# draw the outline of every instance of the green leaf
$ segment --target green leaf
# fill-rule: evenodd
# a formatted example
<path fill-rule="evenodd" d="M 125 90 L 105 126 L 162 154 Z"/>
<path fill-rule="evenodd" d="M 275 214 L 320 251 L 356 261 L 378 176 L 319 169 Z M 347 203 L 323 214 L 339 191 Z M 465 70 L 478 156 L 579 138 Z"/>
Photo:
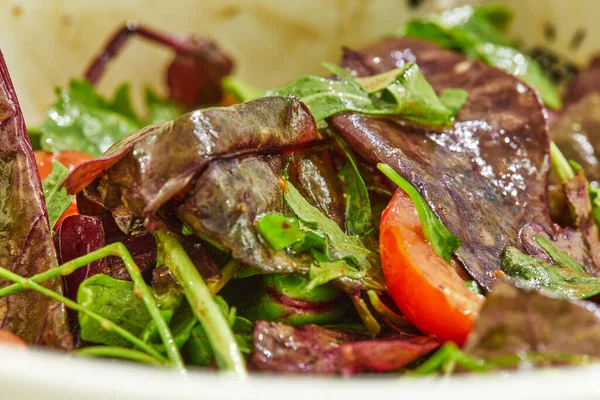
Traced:
<path fill-rule="evenodd" d="M 73 196 L 66 193 L 66 189 L 60 187 L 61 183 L 69 175 L 69 169 L 57 161 L 53 161 L 51 173 L 47 177 L 42 180 L 42 185 L 48 216 L 50 229 L 53 229 L 58 220 L 68 208 L 71 204 Z"/>
<path fill-rule="evenodd" d="M 468 94 L 465 90 L 459 89 L 445 89 L 440 93 L 439 98 L 442 103 L 455 114 L 459 111 L 466 102 L 468 98 Z"/>
<path fill-rule="evenodd" d="M 476 294 L 481 294 L 481 290 L 480 290 L 479 286 L 476 281 L 472 280 L 466 280 L 468 281 L 464 281 L 464 284 L 467 289 Z"/>
<path fill-rule="evenodd" d="M 355 165 L 350 160 L 344 164 L 338 175 L 345 189 L 346 196 L 346 210 L 345 215 L 346 225 L 346 229 L 349 234 L 363 236 L 367 235 L 373 231 L 372 218 L 372 211 L 367 188 Z"/>
<path fill-rule="evenodd" d="M 348 265 L 346 261 L 342 260 L 331 261 L 321 260 L 317 260 L 317 262 L 311 266 L 309 274 L 310 280 L 306 287 L 307 290 L 312 290 L 322 285 L 324 285 L 334 280 L 344 277 L 361 281 L 365 275 L 365 271 L 358 271 L 354 268 Z"/>
<path fill-rule="evenodd" d="M 242 102 L 245 102 L 259 98 L 263 96 L 264 92 L 242 80 L 234 76 L 228 76 L 223 79 L 221 83 L 224 91 L 231 94 L 237 98 Z"/>
<path fill-rule="evenodd" d="M 40 145 L 43 150 L 55 152 L 69 150 L 79 150 L 97 156 L 101 154 L 115 142 L 147 125 L 174 119 L 183 114 L 185 110 L 173 101 L 160 99 L 149 89 L 146 89 L 145 99 L 148 110 L 148 120 L 141 120 L 136 113 L 132 104 L 130 86 L 124 83 L 118 87 L 112 100 L 108 100 L 99 95 L 89 83 L 84 81 L 72 80 L 68 88 L 56 90 L 59 100 L 47 111 L 45 119 L 40 127 Z"/>
<path fill-rule="evenodd" d="M 476 7 L 473 13 L 473 17 L 482 20 L 489 25 L 494 27 L 497 31 L 502 33 L 508 28 L 514 17 L 514 10 L 509 7 L 496 4 L 484 4 Z"/>
<path fill-rule="evenodd" d="M 586 274 L 585 269 L 581 265 L 576 262 L 566 253 L 554 246 L 549 240 L 544 237 L 540 235 L 536 235 L 535 240 L 540 247 L 548 254 L 555 263 L 561 266 L 569 269 L 573 271 Z"/>
<path fill-rule="evenodd" d="M 350 236 L 344 233 L 336 222 L 328 218 L 324 215 L 315 207 L 311 205 L 289 181 L 286 181 L 286 190 L 284 196 L 284 200 L 286 204 L 302 223 L 302 229 L 311 231 L 316 234 L 326 239 L 326 255 L 329 261 L 345 259 L 356 267 L 367 269 L 378 266 L 378 255 L 363 246 L 360 240 L 354 236 Z"/>
<path fill-rule="evenodd" d="M 299 224 L 297 218 L 286 216 L 280 213 L 269 213 L 259 217 L 259 218 L 256 224 L 258 231 L 267 242 L 275 251 L 279 251 L 294 244 L 304 241 L 306 234 L 300 230 Z"/>
<path fill-rule="evenodd" d="M 252 340 L 253 324 L 248 320 L 242 317 L 237 316 L 235 307 L 230 307 L 221 296 L 215 296 L 215 301 L 228 322 L 230 327 L 234 333 L 234 337 L 242 353 L 249 354 L 252 349 Z M 201 325 L 197 325 L 192 329 L 188 340 L 185 345 L 184 351 L 190 363 L 197 366 L 208 366 L 215 356 L 209 340 L 204 329 Z"/>
<path fill-rule="evenodd" d="M 449 125 L 460 107 L 457 108 L 453 110 L 446 107 L 437 95 L 432 87 L 427 81 L 416 64 L 410 63 L 403 68 L 399 70 L 395 81 L 387 86 L 386 90 L 392 95 L 396 102 L 398 108 L 396 113 L 421 122 L 439 125 Z M 463 91 L 463 96 L 467 96 L 467 92 Z M 457 91 L 460 89 L 453 89 Z"/>
<path fill-rule="evenodd" d="M 433 212 L 421 195 L 412 185 L 393 170 L 389 165 L 380 163 L 376 166 L 382 172 L 408 195 L 414 204 L 426 239 L 430 242 L 437 254 L 449 263 L 453 254 L 461 245 L 461 240 L 448 231 L 448 230 Z"/>
<path fill-rule="evenodd" d="M 134 109 L 132 104 L 131 93 L 131 88 L 129 84 L 123 82 L 116 90 L 112 101 L 108 107 L 117 112 L 134 121 L 140 120 L 139 119 Z"/>
<path fill-rule="evenodd" d="M 477 8 L 470 6 L 462 6 L 442 13 L 439 17 L 431 17 L 423 19 L 412 19 L 404 26 L 395 32 L 399 35 L 419 38 L 431 41 L 442 47 L 461 51 L 469 57 L 478 59 L 488 64 L 499 68 L 518 77 L 538 91 L 542 99 L 547 106 L 558 110 L 562 105 L 562 100 L 557 89 L 545 75 L 540 66 L 531 58 L 513 47 L 511 43 L 502 33 L 512 18 L 512 12 L 508 9 L 496 6 Z"/>
<path fill-rule="evenodd" d="M 268 91 L 266 95 L 294 95 L 304 102 L 318 122 L 338 113 L 350 111 L 376 115 L 399 115 L 426 123 L 438 125 L 446 125 L 450 124 L 455 113 L 444 105 L 424 77 L 416 64 L 410 63 L 400 68 L 386 72 L 382 74 L 364 78 L 354 78 L 347 71 L 329 64 L 323 64 L 339 76 L 341 80 L 331 80 L 324 78 L 312 76 L 306 76 L 297 80 L 288 86 Z"/>
<path fill-rule="evenodd" d="M 119 325 L 136 336 L 140 335 L 151 320 L 142 300 L 134 294 L 132 282 L 114 279 L 104 274 L 97 274 L 84 281 L 79 288 L 76 301 L 81 305 L 115 323 Z M 83 313 L 79 313 L 79 322 L 81 330 L 81 338 L 86 341 L 110 346 L 131 347 L 130 343 L 114 332 L 106 329 Z"/>
<path fill-rule="evenodd" d="M 367 235 L 373 231 L 373 220 L 372 209 L 368 189 L 361 175 L 356 161 L 351 151 L 345 143 L 336 135 L 334 135 L 335 139 L 346 155 L 348 161 L 342 168 L 338 174 L 341 182 L 345 186 L 346 200 L 346 210 L 345 214 L 346 226 L 346 230 L 349 234 L 363 236 Z"/>
<path fill-rule="evenodd" d="M 481 60 L 488 64 L 499 68 L 519 78 L 532 87 L 537 90 L 545 105 L 553 109 L 560 109 L 562 106 L 562 99 L 556 87 L 545 75 L 540 65 L 527 55 L 511 47 L 487 43 L 478 45 L 478 51 Z"/>
<path fill-rule="evenodd" d="M 306 104 L 317 122 L 325 119 L 335 114 L 346 111 L 352 111 L 366 113 L 382 113 L 376 107 L 367 93 L 344 81 L 333 81 L 325 78 L 313 76 L 306 76 L 300 78 L 288 86 L 268 91 L 266 95 L 277 95 L 281 96 L 290 95 L 295 95 Z"/>
<path fill-rule="evenodd" d="M 148 112 L 148 124 L 155 124 L 173 120 L 184 114 L 185 112 L 184 108 L 180 105 L 172 100 L 159 98 L 150 88 L 145 88 L 145 101 Z"/>
<path fill-rule="evenodd" d="M 512 280 L 525 287 L 530 288 L 549 291 L 559 296 L 572 299 L 585 299 L 596 295 L 600 293 L 600 279 L 579 271 L 583 268 L 572 269 L 569 265 L 554 265 L 543 262 L 536 258 L 527 255 L 521 252 L 512 246 L 508 246 L 503 253 L 502 258 L 502 269 Z"/>
<path fill-rule="evenodd" d="M 592 203 L 592 211 L 596 224 L 600 226 L 600 188 L 596 187 L 591 187 L 591 185 L 589 189 L 590 191 L 590 195 Z"/>
<path fill-rule="evenodd" d="M 68 89 L 58 90 L 59 101 L 47 111 L 46 117 L 40 128 L 42 133 L 41 142 L 42 149 L 54 152 L 68 150 L 80 150 L 96 156 L 105 151 L 110 145 L 128 134 L 141 128 L 140 123 L 114 109 L 112 105 L 97 94 L 92 86 L 88 82 L 72 80 Z M 119 105 L 121 111 L 123 106 Z"/>

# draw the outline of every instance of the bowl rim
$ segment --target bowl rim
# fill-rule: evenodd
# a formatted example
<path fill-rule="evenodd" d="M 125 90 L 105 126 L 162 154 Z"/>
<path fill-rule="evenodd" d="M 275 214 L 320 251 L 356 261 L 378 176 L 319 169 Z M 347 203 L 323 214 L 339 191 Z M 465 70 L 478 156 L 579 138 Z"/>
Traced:
<path fill-rule="evenodd" d="M 193 370 L 183 375 L 176 372 L 125 362 L 91 359 L 77 359 L 73 356 L 35 348 L 26 349 L 0 346 L 0 390 L 18 399 L 37 398 L 43 393 L 44 398 L 53 399 L 75 398 L 80 399 L 150 400 L 171 398 L 181 400 L 204 398 L 220 400 L 242 399 L 261 400 L 278 397 L 284 394 L 289 398 L 361 398 L 389 394 L 406 399 L 429 399 L 442 393 L 445 399 L 464 399 L 466 394 L 483 394 L 488 399 L 580 399 L 600 399 L 600 387 L 594 378 L 600 377 L 600 365 L 497 373 L 488 375 L 465 375 L 439 378 L 431 377 L 418 378 L 368 375 L 349 379 L 337 377 L 251 375 L 244 379 L 230 374 Z"/>

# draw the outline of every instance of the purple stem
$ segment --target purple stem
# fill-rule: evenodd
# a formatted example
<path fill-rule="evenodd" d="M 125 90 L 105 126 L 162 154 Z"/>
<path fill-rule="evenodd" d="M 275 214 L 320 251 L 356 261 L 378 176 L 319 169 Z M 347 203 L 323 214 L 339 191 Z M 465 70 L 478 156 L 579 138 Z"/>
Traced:
<path fill-rule="evenodd" d="M 88 67 L 85 73 L 85 79 L 93 85 L 96 84 L 103 74 L 106 68 L 118 54 L 128 40 L 133 35 L 138 35 L 149 40 L 171 48 L 180 53 L 185 53 L 191 50 L 183 37 L 178 35 L 168 35 L 145 27 L 134 20 L 130 20 L 125 23 L 112 37 L 107 43 L 99 54 L 95 58 Z"/>

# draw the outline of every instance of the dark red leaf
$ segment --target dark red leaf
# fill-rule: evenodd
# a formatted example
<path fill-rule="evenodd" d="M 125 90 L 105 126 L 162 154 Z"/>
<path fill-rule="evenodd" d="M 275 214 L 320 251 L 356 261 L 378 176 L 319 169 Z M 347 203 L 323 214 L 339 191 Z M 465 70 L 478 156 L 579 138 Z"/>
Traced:
<path fill-rule="evenodd" d="M 359 52 L 347 53 L 344 64 L 361 76 L 379 73 L 416 61 L 427 79 L 438 93 L 445 89 L 456 88 L 467 90 L 469 98 L 459 112 L 453 126 L 445 129 L 430 128 L 396 117 L 379 117 L 348 113 L 332 117 L 331 125 L 351 148 L 371 164 L 382 162 L 390 165 L 417 189 L 450 232 L 459 237 L 463 244 L 455 253 L 470 274 L 485 288 L 489 288 L 496 278 L 492 271 L 500 268 L 500 255 L 507 245 L 517 245 L 519 229 L 528 222 L 537 222 L 545 226 L 551 226 L 547 196 L 547 176 L 550 169 L 548 153 L 550 140 L 546 127 L 545 113 L 536 93 L 511 75 L 425 41 L 406 38 L 394 38 L 381 41 Z"/>
<path fill-rule="evenodd" d="M 168 68 L 167 75 L 167 83 L 170 93 L 170 98 L 185 106 L 189 109 L 194 109 L 200 106 L 213 105 L 217 104 L 223 96 L 221 82 L 224 77 L 230 74 L 233 68 L 233 62 L 214 42 L 207 38 L 198 36 L 192 36 L 187 38 L 183 45 L 190 50 L 186 52 L 177 52 L 175 58 Z"/>
<path fill-rule="evenodd" d="M 57 266 L 57 258 L 53 243 L 40 181 L 35 160 L 15 91 L 13 86 L 3 57 L 0 52 L 0 211 L 0 265 L 22 276 L 32 276 Z M 0 299 L 0 328 L 11 331 L 28 342 L 46 346 L 67 349 L 73 346 L 71 333 L 68 326 L 64 305 L 59 304 L 45 296 L 33 291 L 24 291 L 15 295 Z M 50 289 L 62 292 L 61 279 L 53 279 L 44 285 Z"/>
<path fill-rule="evenodd" d="M 404 366 L 429 353 L 440 345 L 435 338 L 422 336 L 371 340 L 361 340 L 360 336 L 312 325 L 293 326 L 275 322 L 257 321 L 254 330 L 254 348 L 252 359 L 257 369 L 274 372 L 330 375 L 339 373 L 349 375 L 366 371 L 383 372 L 395 370 Z"/>
<path fill-rule="evenodd" d="M 101 220 L 92 216 L 78 215 L 72 215 L 65 218 L 59 226 L 56 232 L 56 241 L 60 262 L 63 263 L 67 262 L 101 248 L 105 245 L 104 231 Z M 66 296 L 76 301 L 78 288 L 83 281 L 93 275 L 104 272 L 106 268 L 106 259 L 101 259 L 76 270 L 72 273 L 63 277 Z"/>

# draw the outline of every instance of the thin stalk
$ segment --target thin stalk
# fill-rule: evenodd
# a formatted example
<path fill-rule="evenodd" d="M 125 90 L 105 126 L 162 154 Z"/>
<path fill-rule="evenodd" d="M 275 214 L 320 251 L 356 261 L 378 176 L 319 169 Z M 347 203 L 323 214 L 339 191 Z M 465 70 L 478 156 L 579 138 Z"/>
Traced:
<path fill-rule="evenodd" d="M 562 186 L 565 182 L 575 177 L 575 173 L 572 167 L 566 158 L 562 153 L 556 144 L 552 141 L 550 145 L 550 153 L 552 168 Z"/>
<path fill-rule="evenodd" d="M 389 319 L 390 321 L 399 326 L 411 326 L 411 323 L 404 317 L 398 314 L 391 309 L 385 304 L 381 300 L 378 295 L 374 290 L 368 290 L 367 295 L 369 299 L 371 304 L 377 313 Z"/>
<path fill-rule="evenodd" d="M 359 316 L 367 328 L 370 334 L 374 337 L 378 335 L 381 330 L 381 326 L 374 316 L 373 316 L 366 303 L 360 296 L 349 296 Z"/>
<path fill-rule="evenodd" d="M 99 357 L 116 358 L 134 361 L 147 364 L 159 366 L 163 364 L 155 358 L 147 354 L 137 350 L 114 346 L 92 346 L 74 350 L 73 353 L 79 356 L 86 357 Z"/>
<path fill-rule="evenodd" d="M 103 258 L 110 256 L 117 256 L 122 260 L 131 277 L 134 284 L 134 290 L 137 295 L 141 297 L 149 313 L 152 318 L 165 347 L 166 352 L 171 362 L 178 370 L 185 371 L 185 366 L 178 348 L 175 343 L 171 332 L 166 322 L 161 316 L 154 297 L 144 281 L 139 269 L 126 247 L 122 243 L 118 242 L 109 245 L 39 274 L 28 279 L 35 283 L 43 283 L 51 279 L 61 276 L 70 274 L 77 269 Z M 6 296 L 17 293 L 23 290 L 24 286 L 20 283 L 16 283 L 0 289 L 0 298 Z"/>
<path fill-rule="evenodd" d="M 54 278 L 71 274 L 76 270 L 91 263 L 110 256 L 121 256 L 115 252 L 117 252 L 118 243 L 114 243 L 65 263 L 29 278 L 30 281 L 37 283 L 43 283 Z M 0 289 L 0 298 L 20 292 L 25 288 L 19 283 L 15 283 Z"/>
<path fill-rule="evenodd" d="M 220 368 L 231 371 L 243 376 L 247 375 L 245 361 L 228 323 L 212 296 L 207 286 L 182 246 L 177 239 L 164 232 L 155 232 L 162 260 L 182 287 L 185 295 L 191 307 L 201 324 L 209 340 L 217 362 Z"/>
<path fill-rule="evenodd" d="M 134 284 L 134 294 L 142 299 L 156 327 L 164 345 L 167 356 L 173 365 L 181 372 L 185 372 L 185 365 L 178 348 L 174 340 L 171 330 L 159 311 L 155 298 L 143 279 L 141 272 L 126 247 L 121 242 L 116 243 L 115 254 L 121 258 Z"/>
<path fill-rule="evenodd" d="M 109 331 L 114 331 L 135 346 L 158 359 L 162 363 L 166 363 L 167 359 L 150 346 L 129 332 L 113 322 L 71 300 L 31 280 L 16 274 L 6 269 L 0 267 L 0 277 L 7 280 L 18 283 L 24 288 L 34 290 L 55 300 L 74 310 L 85 314 L 98 323 L 100 326 Z"/>
<path fill-rule="evenodd" d="M 118 54 L 120 52 L 131 36 L 136 35 L 171 48 L 178 52 L 184 53 L 189 51 L 190 47 L 183 38 L 161 33 L 145 27 L 141 25 L 135 20 L 130 20 L 113 35 L 88 67 L 85 73 L 85 78 L 94 86 L 103 74 L 106 68 Z"/>
<path fill-rule="evenodd" d="M 221 277 L 217 279 L 213 280 L 207 280 L 206 284 L 209 290 L 212 295 L 216 295 L 235 275 L 240 268 L 240 263 L 236 260 L 232 258 L 221 270 Z"/>

